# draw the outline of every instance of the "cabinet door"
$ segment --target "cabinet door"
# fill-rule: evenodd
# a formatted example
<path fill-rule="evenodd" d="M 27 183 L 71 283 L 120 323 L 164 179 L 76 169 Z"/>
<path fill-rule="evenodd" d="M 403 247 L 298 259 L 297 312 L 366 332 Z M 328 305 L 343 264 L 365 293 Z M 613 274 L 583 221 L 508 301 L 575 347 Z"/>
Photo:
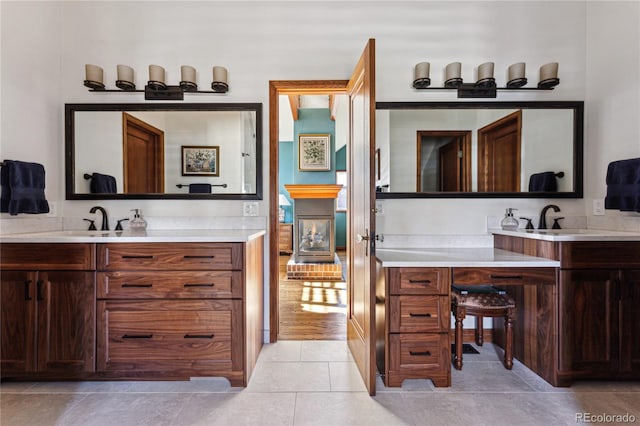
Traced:
<path fill-rule="evenodd" d="M 622 272 L 621 281 L 621 311 L 620 318 L 621 338 L 620 353 L 621 357 L 620 364 L 620 370 L 624 373 L 630 373 L 635 377 L 640 377 L 640 270 L 626 270 Z"/>
<path fill-rule="evenodd" d="M 36 285 L 36 291 L 38 323 L 38 358 L 37 365 L 39 371 L 60 372 L 90 372 L 95 371 L 94 353 L 95 327 L 95 274 L 91 272 L 61 271 L 48 271 L 39 273 Z"/>
<path fill-rule="evenodd" d="M 35 299 L 36 273 L 20 271 L 2 271 L 0 286 L 1 311 L 0 318 L 0 333 L 1 341 L 0 370 L 3 376 L 35 370 L 36 327 L 35 320 Z"/>
<path fill-rule="evenodd" d="M 619 358 L 619 316 L 618 295 L 619 285 L 618 272 L 614 270 L 562 270 L 560 297 L 559 306 L 563 307 L 559 316 L 560 335 L 564 337 L 561 343 L 560 360 L 561 370 L 571 370 L 578 376 L 583 373 L 590 377 L 605 376 L 618 370 Z"/>

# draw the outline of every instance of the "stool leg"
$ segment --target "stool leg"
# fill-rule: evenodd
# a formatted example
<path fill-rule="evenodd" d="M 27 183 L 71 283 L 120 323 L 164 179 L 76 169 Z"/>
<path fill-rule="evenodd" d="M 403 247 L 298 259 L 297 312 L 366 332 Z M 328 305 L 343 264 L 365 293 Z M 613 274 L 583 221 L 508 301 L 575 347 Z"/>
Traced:
<path fill-rule="evenodd" d="M 461 370 L 463 364 L 462 360 L 463 340 L 463 320 L 465 316 L 464 310 L 457 308 L 454 313 L 455 315 L 455 347 L 454 366 L 457 370 Z"/>
<path fill-rule="evenodd" d="M 509 310 L 505 319 L 505 340 L 506 338 L 505 347 L 505 353 L 504 364 L 506 369 L 511 370 L 513 366 L 513 327 L 514 313 L 513 309 L 509 309 Z"/>
<path fill-rule="evenodd" d="M 483 345 L 483 316 L 478 315 L 477 317 L 476 315 L 476 324 L 475 337 L 476 343 L 479 347 Z"/>

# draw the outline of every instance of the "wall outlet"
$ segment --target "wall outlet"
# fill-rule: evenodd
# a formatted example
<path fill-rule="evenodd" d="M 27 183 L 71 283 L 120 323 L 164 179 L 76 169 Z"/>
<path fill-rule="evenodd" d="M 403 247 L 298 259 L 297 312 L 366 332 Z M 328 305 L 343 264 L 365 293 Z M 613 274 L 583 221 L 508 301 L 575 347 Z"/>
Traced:
<path fill-rule="evenodd" d="M 602 199 L 594 199 L 593 202 L 593 215 L 605 215 L 604 200 Z"/>
<path fill-rule="evenodd" d="M 383 203 L 379 202 L 377 204 L 376 202 L 375 213 L 378 215 L 382 215 L 384 214 L 384 210 Z"/>
<path fill-rule="evenodd" d="M 46 215 L 46 217 L 56 217 L 57 215 L 57 203 L 53 201 L 49 201 L 48 203 L 49 207 L 49 211 Z"/>
<path fill-rule="evenodd" d="M 246 216 L 258 216 L 258 203 L 256 202 L 244 202 L 243 205 L 243 215 Z"/>

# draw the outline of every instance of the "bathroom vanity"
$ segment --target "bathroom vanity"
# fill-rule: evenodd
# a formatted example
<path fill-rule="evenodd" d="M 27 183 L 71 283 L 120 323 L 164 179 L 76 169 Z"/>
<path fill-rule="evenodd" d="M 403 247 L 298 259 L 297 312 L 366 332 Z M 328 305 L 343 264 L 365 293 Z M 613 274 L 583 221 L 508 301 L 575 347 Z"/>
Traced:
<path fill-rule="evenodd" d="M 124 232 L 77 231 L 3 236 L 0 263 L 3 272 L 0 287 L 2 299 L 2 378 L 43 379 L 109 379 L 132 378 L 159 379 L 185 379 L 196 376 L 224 376 L 235 386 L 246 386 L 262 346 L 263 336 L 263 230 L 231 231 L 192 230 L 188 231 L 148 231 L 143 237 Z"/>
<path fill-rule="evenodd" d="M 451 364 L 450 285 L 494 284 L 503 288 L 516 300 L 517 316 L 514 325 L 514 357 L 554 386 L 569 386 L 576 379 L 640 379 L 640 275 L 640 234 L 600 231 L 564 231 L 535 233 L 495 231 L 493 248 L 378 249 L 376 253 L 378 260 L 376 295 L 376 318 L 377 364 L 387 386 L 399 386 L 406 378 L 429 378 L 438 386 L 450 386 Z M 494 319 L 492 339 L 499 346 L 503 341 L 503 319 Z"/>

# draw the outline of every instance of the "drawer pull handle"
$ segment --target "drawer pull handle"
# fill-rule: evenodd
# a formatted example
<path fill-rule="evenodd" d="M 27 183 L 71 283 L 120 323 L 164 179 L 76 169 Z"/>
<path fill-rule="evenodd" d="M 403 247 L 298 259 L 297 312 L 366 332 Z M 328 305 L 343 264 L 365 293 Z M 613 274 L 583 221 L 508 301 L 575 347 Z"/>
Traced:
<path fill-rule="evenodd" d="M 43 289 L 44 281 L 42 280 L 38 280 L 36 283 L 37 288 L 36 290 L 37 292 L 36 297 L 38 301 L 43 301 L 44 299 Z"/>
<path fill-rule="evenodd" d="M 429 313 L 422 314 L 416 313 L 414 313 L 410 312 L 409 315 L 411 317 L 424 317 L 431 318 L 432 315 Z"/>
<path fill-rule="evenodd" d="M 430 351 L 409 351 L 409 354 L 412 356 L 431 356 L 431 355 Z"/>
<path fill-rule="evenodd" d="M 431 284 L 432 281 L 430 280 L 424 279 L 426 280 L 417 280 L 409 279 L 409 283 L 414 284 L 424 284 L 426 285 Z"/>
<path fill-rule="evenodd" d="M 183 258 L 186 259 L 212 259 L 216 256 L 212 255 L 184 255 Z"/>
<path fill-rule="evenodd" d="M 214 338 L 214 334 L 206 334 L 202 335 L 194 334 L 185 334 L 184 337 L 186 340 L 187 338 L 194 339 L 198 339 L 196 338 L 205 339 L 212 339 Z"/>
<path fill-rule="evenodd" d="M 495 275 L 491 274 L 490 277 L 492 279 L 515 279 L 522 280 L 523 278 L 523 276 L 519 275 Z"/>
<path fill-rule="evenodd" d="M 187 287 L 214 287 L 215 284 L 213 283 L 186 283 L 182 286 Z"/>
<path fill-rule="evenodd" d="M 124 339 L 149 339 L 153 337 L 153 334 L 135 335 L 126 334 L 121 337 Z"/>
<path fill-rule="evenodd" d="M 152 255 L 123 255 L 122 258 L 125 259 L 153 259 L 154 256 Z"/>
<path fill-rule="evenodd" d="M 134 284 L 124 283 L 123 285 L 122 283 L 122 288 L 150 288 L 154 285 L 150 284 Z"/>
<path fill-rule="evenodd" d="M 24 299 L 25 301 L 29 301 L 33 299 L 32 298 L 30 294 L 30 286 L 32 282 L 32 280 L 25 280 L 24 283 Z"/>

